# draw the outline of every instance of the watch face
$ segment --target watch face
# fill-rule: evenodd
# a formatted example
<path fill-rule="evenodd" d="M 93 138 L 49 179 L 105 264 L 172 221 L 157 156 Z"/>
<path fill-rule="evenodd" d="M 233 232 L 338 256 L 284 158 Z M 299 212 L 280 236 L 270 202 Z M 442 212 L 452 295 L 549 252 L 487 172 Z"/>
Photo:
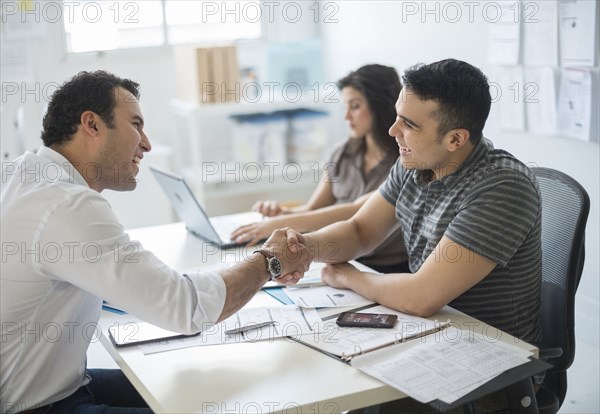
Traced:
<path fill-rule="evenodd" d="M 279 276 L 281 274 L 282 268 L 281 262 L 275 257 L 274 257 L 269 260 L 269 270 L 272 276 L 275 277 Z"/>

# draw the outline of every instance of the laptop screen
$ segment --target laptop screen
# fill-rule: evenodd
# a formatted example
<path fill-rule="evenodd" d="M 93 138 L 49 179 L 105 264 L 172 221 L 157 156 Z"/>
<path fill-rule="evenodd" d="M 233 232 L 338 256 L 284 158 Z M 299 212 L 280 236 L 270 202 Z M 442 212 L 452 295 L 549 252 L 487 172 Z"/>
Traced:
<path fill-rule="evenodd" d="M 180 219 L 185 223 L 188 230 L 199 237 L 208 241 L 220 245 L 224 244 L 218 235 L 204 210 L 200 205 L 187 184 L 183 178 L 172 173 L 158 169 L 154 167 L 148 167 L 167 196 Z"/>

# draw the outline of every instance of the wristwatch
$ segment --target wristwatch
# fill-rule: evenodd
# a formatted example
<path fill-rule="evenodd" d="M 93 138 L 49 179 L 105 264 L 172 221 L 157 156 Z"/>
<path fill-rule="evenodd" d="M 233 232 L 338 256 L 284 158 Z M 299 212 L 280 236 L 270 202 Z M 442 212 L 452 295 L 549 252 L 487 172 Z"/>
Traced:
<path fill-rule="evenodd" d="M 267 271 L 269 272 L 270 276 L 269 280 L 275 280 L 281 276 L 282 269 L 282 265 L 280 260 L 272 253 L 266 249 L 260 249 L 255 251 L 255 253 L 260 253 L 265 257 L 267 266 Z"/>

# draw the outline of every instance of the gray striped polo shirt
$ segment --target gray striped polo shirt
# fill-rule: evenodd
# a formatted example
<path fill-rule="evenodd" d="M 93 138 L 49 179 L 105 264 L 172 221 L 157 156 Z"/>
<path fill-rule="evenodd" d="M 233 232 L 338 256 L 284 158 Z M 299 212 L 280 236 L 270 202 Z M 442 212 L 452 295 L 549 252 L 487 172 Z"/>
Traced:
<path fill-rule="evenodd" d="M 383 159 L 365 175 L 363 171 L 364 155 L 366 151 L 366 138 L 351 138 L 335 150 L 330 159 L 328 173 L 331 181 L 332 191 L 336 204 L 353 202 L 362 195 L 376 190 L 385 180 L 398 157 L 398 153 L 387 153 Z M 393 233 L 376 248 L 366 255 L 361 257 L 360 261 L 368 266 L 375 268 L 400 265 L 408 260 L 404 247 L 399 226 Z"/>
<path fill-rule="evenodd" d="M 456 260 L 456 250 L 451 248 L 446 251 L 434 251 L 443 235 L 460 245 L 496 263 L 496 267 L 479 283 L 452 301 L 449 305 L 480 320 L 527 341 L 539 341 L 541 337 L 540 312 L 541 265 L 541 211 L 540 194 L 537 182 L 529 168 L 506 151 L 494 149 L 490 141 L 482 139 L 457 171 L 438 180 L 430 181 L 432 170 L 405 170 L 398 160 L 380 189 L 382 196 L 396 208 L 396 216 L 401 225 L 411 271 L 416 272 L 431 253 L 441 260 Z"/>

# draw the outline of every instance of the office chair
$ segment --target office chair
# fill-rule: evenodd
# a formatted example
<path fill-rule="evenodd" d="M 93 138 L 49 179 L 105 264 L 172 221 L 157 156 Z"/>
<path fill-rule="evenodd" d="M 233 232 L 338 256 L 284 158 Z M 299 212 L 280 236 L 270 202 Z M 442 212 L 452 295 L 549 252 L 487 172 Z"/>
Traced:
<path fill-rule="evenodd" d="M 547 371 L 531 405 L 534 411 L 536 406 L 539 413 L 557 413 L 564 400 L 567 388 L 567 370 L 573 362 L 575 353 L 574 308 L 575 296 L 582 273 L 585 256 L 585 231 L 590 205 L 589 196 L 583 187 L 575 180 L 562 172 L 548 168 L 538 167 L 532 169 L 539 183 L 541 192 L 542 216 L 542 278 L 541 301 L 542 340 L 540 346 L 540 358 L 554 366 Z M 523 401 L 523 395 L 513 395 L 508 397 L 512 402 L 513 411 L 527 411 L 525 405 L 530 402 L 526 397 Z"/>

